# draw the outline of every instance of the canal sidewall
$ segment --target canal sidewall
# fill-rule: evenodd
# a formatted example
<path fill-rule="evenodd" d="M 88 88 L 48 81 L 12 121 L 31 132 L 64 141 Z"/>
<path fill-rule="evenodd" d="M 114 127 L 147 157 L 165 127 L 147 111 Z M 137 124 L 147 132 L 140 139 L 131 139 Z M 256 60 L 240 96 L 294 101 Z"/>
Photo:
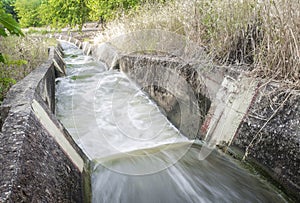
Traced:
<path fill-rule="evenodd" d="M 67 131 L 56 118 L 54 114 L 55 110 L 55 77 L 63 75 L 65 66 L 58 48 L 49 48 L 49 59 L 26 77 L 11 88 L 1 106 L 1 112 L 0 155 L 1 168 L 0 191 L 0 202 L 78 202 L 89 201 L 89 193 L 90 187 L 88 171 L 88 159 L 75 143 Z"/>

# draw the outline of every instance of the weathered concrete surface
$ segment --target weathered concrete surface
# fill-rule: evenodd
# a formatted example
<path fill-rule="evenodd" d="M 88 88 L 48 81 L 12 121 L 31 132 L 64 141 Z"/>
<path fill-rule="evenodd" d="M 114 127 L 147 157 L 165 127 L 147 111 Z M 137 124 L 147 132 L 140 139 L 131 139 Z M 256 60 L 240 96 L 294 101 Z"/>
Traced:
<path fill-rule="evenodd" d="M 132 55 L 129 55 L 119 58 L 119 65 L 120 71 L 124 72 L 140 86 L 144 91 L 148 93 L 153 100 L 161 107 L 166 114 L 167 118 L 185 135 L 190 138 L 193 139 L 200 136 L 200 128 L 209 109 L 211 102 L 203 93 L 206 87 L 196 69 L 192 66 L 183 62 L 176 58 L 171 58 L 167 56 Z"/>
<path fill-rule="evenodd" d="M 11 88 L 1 107 L 1 113 L 2 125 L 0 137 L 0 165 L 1 169 L 0 190 L 0 202 L 82 202 L 84 199 L 84 192 L 86 192 L 83 187 L 85 183 L 84 177 L 85 169 L 73 159 L 61 143 L 56 140 L 48 125 L 42 122 L 40 114 L 32 106 L 35 101 L 42 108 L 52 125 L 56 127 L 58 131 L 65 135 L 69 143 L 86 166 L 88 160 L 76 145 L 66 131 L 58 121 L 53 114 L 55 105 L 55 75 L 60 74 L 63 67 L 59 69 L 55 66 L 62 63 L 56 51 L 51 48 L 49 60 Z"/>
<path fill-rule="evenodd" d="M 257 87 L 258 83 L 255 79 L 246 77 L 240 76 L 236 79 L 229 76 L 225 76 L 221 86 L 212 104 L 208 114 L 205 119 L 205 122 L 201 129 L 204 136 L 201 138 L 204 140 L 211 146 L 220 145 L 218 146 L 230 145 L 240 124 L 246 113 L 256 92 Z"/>
<path fill-rule="evenodd" d="M 103 43 L 98 45 L 92 46 L 91 51 L 92 56 L 99 61 L 100 61 L 104 62 L 107 66 L 108 67 L 114 69 L 118 69 L 119 64 L 120 54 L 111 44 L 107 43 Z"/>
<path fill-rule="evenodd" d="M 35 116 L 31 113 L 27 115 L 16 114 L 12 114 L 7 118 L 6 122 L 10 123 L 10 126 L 4 126 L 1 141 L 1 202 L 81 202 L 83 193 L 81 185 L 81 174 L 60 148 L 58 144 L 53 140 L 45 128 L 39 122 Z M 15 134 L 10 134 L 13 130 Z M 15 120 L 19 120 L 17 123 Z"/>
<path fill-rule="evenodd" d="M 276 180 L 283 185 L 287 193 L 295 196 L 299 203 L 300 199 L 300 91 L 295 91 L 285 88 L 281 88 L 276 85 L 270 84 L 264 87 L 261 87 L 253 101 L 248 114 L 243 120 L 231 146 L 232 149 L 240 149 L 243 155 L 247 153 L 246 159 L 253 161 L 264 169 Z"/>

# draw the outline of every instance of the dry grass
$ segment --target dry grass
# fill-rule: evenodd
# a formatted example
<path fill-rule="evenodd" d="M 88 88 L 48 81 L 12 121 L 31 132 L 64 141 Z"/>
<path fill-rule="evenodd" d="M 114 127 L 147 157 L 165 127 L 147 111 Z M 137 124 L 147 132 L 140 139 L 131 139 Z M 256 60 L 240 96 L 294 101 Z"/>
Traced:
<path fill-rule="evenodd" d="M 0 63 L 0 102 L 2 101 L 6 93 L 12 85 L 22 79 L 34 69 L 39 65 L 44 62 L 48 59 L 48 46 L 56 44 L 56 40 L 47 39 L 41 36 L 34 36 L 21 37 L 11 36 L 4 38 L 0 38 L 1 42 L 0 47 L 0 51 L 7 59 L 7 64 Z"/>
<path fill-rule="evenodd" d="M 261 17 L 263 36 L 260 48 L 256 56 L 256 66 L 259 71 L 261 71 L 261 75 L 269 76 L 275 79 L 284 79 L 293 82 L 299 82 L 300 76 L 300 26 L 300 0 L 278 0 L 271 3 L 264 3 L 261 7 Z"/>
<path fill-rule="evenodd" d="M 254 74 L 260 77 L 283 81 L 292 85 L 300 86 L 299 82 L 300 76 L 300 57 L 299 53 L 300 41 L 300 0 L 269 0 L 265 1 L 259 0 L 197 0 L 193 1 L 175 0 L 165 4 L 147 4 L 136 11 L 120 18 L 108 24 L 106 29 L 96 40 L 97 42 L 101 41 L 105 41 L 123 34 L 145 29 L 159 29 L 169 31 L 183 35 L 200 46 L 204 47 L 208 54 L 213 58 L 215 62 L 224 65 L 234 64 L 237 65 L 247 65 Z"/>

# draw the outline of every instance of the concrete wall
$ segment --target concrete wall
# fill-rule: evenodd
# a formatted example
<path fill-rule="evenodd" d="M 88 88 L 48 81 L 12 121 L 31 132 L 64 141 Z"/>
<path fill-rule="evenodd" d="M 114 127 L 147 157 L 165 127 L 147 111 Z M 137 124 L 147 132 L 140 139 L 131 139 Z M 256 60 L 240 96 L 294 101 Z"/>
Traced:
<path fill-rule="evenodd" d="M 78 202 L 89 201 L 88 197 L 84 194 L 88 192 L 89 182 L 85 175 L 88 170 L 88 160 L 53 114 L 55 110 L 55 76 L 63 74 L 64 70 L 64 64 L 57 49 L 51 48 L 49 51 L 49 60 L 36 69 L 30 74 L 11 88 L 1 107 L 0 159 L 1 174 L 0 185 L 0 202 Z"/>
<path fill-rule="evenodd" d="M 152 99 L 160 106 L 167 117 L 183 134 L 192 139 L 200 136 L 200 128 L 209 109 L 212 102 L 202 93 L 206 90 L 203 82 L 197 71 L 190 65 L 186 64 L 179 60 L 165 56 L 131 55 L 127 55 L 119 58 L 119 70 L 127 74 L 132 79 L 139 84 L 142 89 L 149 94 Z"/>
<path fill-rule="evenodd" d="M 286 88 L 281 88 L 279 84 L 269 84 L 265 86 L 262 86 L 258 89 L 248 113 L 240 124 L 240 126 L 230 147 L 237 153 L 243 156 L 246 154 L 248 160 L 261 167 L 275 180 L 282 185 L 284 190 L 299 201 L 300 201 L 300 91 L 296 91 Z"/>

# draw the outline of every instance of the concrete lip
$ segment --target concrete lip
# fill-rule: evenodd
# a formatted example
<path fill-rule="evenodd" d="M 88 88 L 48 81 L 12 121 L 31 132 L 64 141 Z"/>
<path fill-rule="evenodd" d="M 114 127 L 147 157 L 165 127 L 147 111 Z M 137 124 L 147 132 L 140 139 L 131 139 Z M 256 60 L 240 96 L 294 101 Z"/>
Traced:
<path fill-rule="evenodd" d="M 83 158 L 79 155 L 66 138 L 65 136 L 56 125 L 52 122 L 50 118 L 41 105 L 35 100 L 33 100 L 32 105 L 31 105 L 34 112 L 37 117 L 42 124 L 49 132 L 64 151 L 69 157 L 73 163 L 78 169 L 82 174 L 84 167 L 84 162 Z"/>

